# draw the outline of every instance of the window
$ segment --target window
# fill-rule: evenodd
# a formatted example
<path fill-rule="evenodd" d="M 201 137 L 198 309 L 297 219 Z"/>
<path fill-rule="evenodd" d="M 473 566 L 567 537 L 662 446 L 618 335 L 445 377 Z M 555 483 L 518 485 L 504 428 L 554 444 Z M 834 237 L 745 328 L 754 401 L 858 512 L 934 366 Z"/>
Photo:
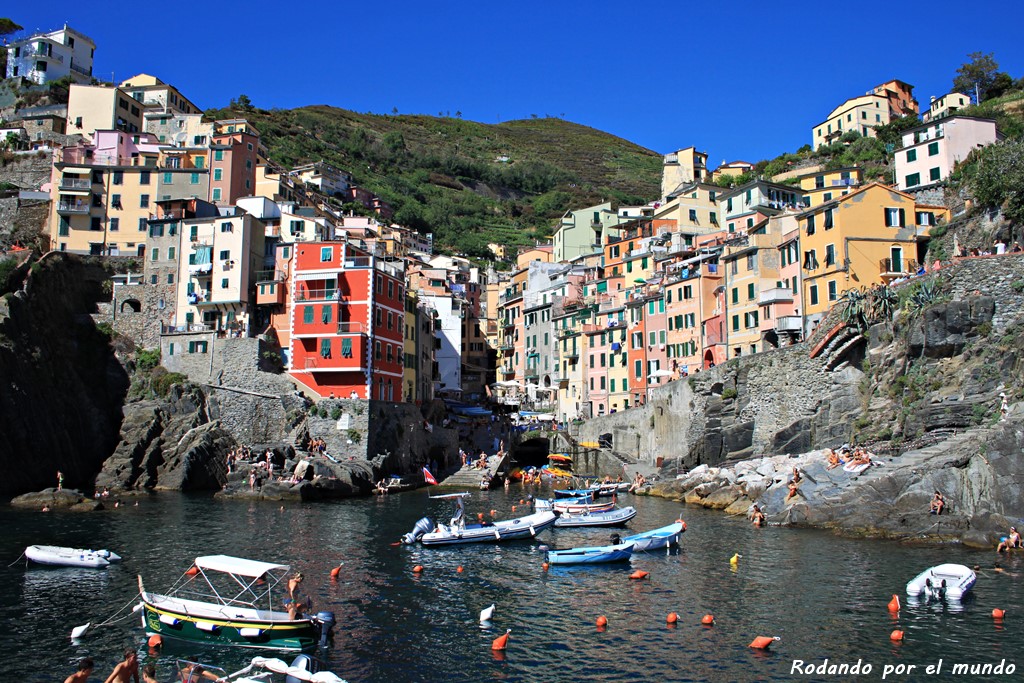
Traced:
<path fill-rule="evenodd" d="M 199 184 L 199 174 L 197 173 L 191 173 L 190 176 L 190 184 L 194 185 Z"/>
<path fill-rule="evenodd" d="M 122 209 L 121 194 L 111 194 L 111 207 L 114 209 Z"/>
<path fill-rule="evenodd" d="M 375 345 L 375 360 L 381 360 L 381 342 L 376 340 Z"/>
<path fill-rule="evenodd" d="M 734 287 L 733 289 L 732 287 L 732 303 L 736 305 L 739 301 L 739 293 L 738 288 Z"/>
<path fill-rule="evenodd" d="M 746 329 L 758 327 L 759 321 L 759 315 L 758 311 L 754 311 L 745 313 L 744 318 L 744 325 Z"/>
<path fill-rule="evenodd" d="M 806 235 L 813 235 L 815 232 L 815 220 L 816 216 L 812 214 L 807 217 L 806 226 Z"/>
<path fill-rule="evenodd" d="M 818 268 L 818 262 L 816 256 L 816 250 L 809 250 L 804 253 L 804 257 L 803 268 L 809 270 L 813 270 Z"/>
<path fill-rule="evenodd" d="M 173 184 L 173 173 L 169 172 L 165 172 L 163 175 L 163 184 Z"/>
<path fill-rule="evenodd" d="M 831 229 L 834 227 L 833 209 L 829 209 L 824 212 L 824 227 L 826 230 Z"/>
<path fill-rule="evenodd" d="M 816 284 L 810 286 L 809 290 L 810 302 L 811 305 L 818 305 L 818 288 Z"/>
<path fill-rule="evenodd" d="M 314 315 L 314 306 L 305 306 L 303 309 L 303 324 L 312 324 Z"/>
<path fill-rule="evenodd" d="M 740 328 L 740 322 L 739 315 L 737 314 L 732 316 L 732 330 L 737 332 Z"/>
<path fill-rule="evenodd" d="M 341 356 L 347 358 L 351 358 L 353 354 L 352 347 L 352 338 L 343 338 L 341 346 Z"/>
<path fill-rule="evenodd" d="M 747 300 L 751 300 L 755 298 L 755 284 L 750 282 L 747 286 Z"/>
<path fill-rule="evenodd" d="M 642 361 L 636 359 L 634 369 L 635 378 L 638 380 L 642 378 Z"/>
<path fill-rule="evenodd" d="M 60 217 L 59 232 L 59 236 L 69 236 L 69 222 L 67 218 L 62 216 Z"/>
<path fill-rule="evenodd" d="M 123 184 L 123 171 L 114 171 L 112 174 L 112 184 L 119 185 Z"/>
<path fill-rule="evenodd" d="M 90 230 L 95 231 L 102 231 L 102 221 L 101 217 L 97 216 L 92 216 L 90 222 Z"/>
<path fill-rule="evenodd" d="M 928 156 L 935 156 L 939 154 L 939 145 L 938 141 L 929 143 L 928 148 Z"/>
<path fill-rule="evenodd" d="M 223 161 L 224 156 L 223 158 L 224 153 L 223 150 L 215 150 L 214 153 L 214 161 Z"/>
<path fill-rule="evenodd" d="M 746 258 L 746 269 L 748 272 L 756 270 L 757 263 L 756 258 L 756 254 L 749 254 Z"/>
<path fill-rule="evenodd" d="M 119 231 L 119 218 L 113 217 L 109 219 L 109 227 L 110 231 Z"/>
<path fill-rule="evenodd" d="M 833 244 L 826 245 L 825 264 L 827 266 L 833 266 L 836 264 L 836 260 L 835 245 Z"/>
<path fill-rule="evenodd" d="M 888 227 L 905 227 L 905 212 L 903 208 L 885 208 L 885 225 Z"/>
<path fill-rule="evenodd" d="M 697 211 L 694 209 L 690 209 L 689 212 L 689 220 L 694 223 L 698 222 L 697 221 Z"/>
<path fill-rule="evenodd" d="M 829 301 L 836 301 L 838 297 L 837 290 L 837 282 L 834 280 L 827 282 L 828 293 L 828 297 Z"/>
<path fill-rule="evenodd" d="M 330 262 L 333 257 L 333 251 L 332 247 L 321 247 L 320 258 L 320 262 Z"/>
<path fill-rule="evenodd" d="M 229 288 L 229 279 L 224 277 L 221 281 L 221 289 L 225 289 Z"/>
<path fill-rule="evenodd" d="M 911 149 L 906 152 L 906 161 L 909 163 L 916 161 L 917 157 L 917 149 Z"/>
<path fill-rule="evenodd" d="M 139 185 L 149 185 L 150 181 L 151 171 L 141 171 L 139 177 Z"/>
<path fill-rule="evenodd" d="M 220 188 L 215 188 L 212 192 L 212 200 L 217 201 L 221 200 L 222 196 L 222 192 Z"/>
<path fill-rule="evenodd" d="M 320 341 L 320 353 L 321 357 L 326 358 L 331 358 L 331 339 L 327 338 L 322 338 Z"/>
<path fill-rule="evenodd" d="M 920 185 L 920 173 L 915 173 L 905 176 L 905 186 L 909 188 L 915 186 Z"/>
<path fill-rule="evenodd" d="M 218 168 L 213 170 L 213 180 L 216 181 L 221 181 L 222 179 L 222 169 Z"/>
<path fill-rule="evenodd" d="M 158 261 L 159 259 L 159 248 L 153 248 L 151 252 L 151 260 L 154 261 Z"/>
<path fill-rule="evenodd" d="M 937 167 L 929 170 L 929 176 L 931 181 L 935 181 L 940 180 L 941 174 L 941 169 Z"/>
<path fill-rule="evenodd" d="M 174 277 L 175 277 L 174 273 L 168 273 L 167 278 L 167 284 L 174 284 Z"/>

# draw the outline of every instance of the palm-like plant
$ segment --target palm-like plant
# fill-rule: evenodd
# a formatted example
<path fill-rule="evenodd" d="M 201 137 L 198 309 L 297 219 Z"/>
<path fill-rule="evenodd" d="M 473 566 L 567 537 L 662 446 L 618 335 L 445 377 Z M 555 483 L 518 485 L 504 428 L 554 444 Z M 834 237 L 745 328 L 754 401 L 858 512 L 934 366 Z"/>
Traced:
<path fill-rule="evenodd" d="M 840 316 L 844 323 L 855 328 L 859 331 L 863 332 L 868 326 L 868 298 L 863 288 L 847 290 L 840 299 L 841 308 L 839 312 Z"/>
<path fill-rule="evenodd" d="M 895 291 L 887 285 L 883 284 L 873 288 L 870 293 L 870 309 L 873 320 L 878 321 L 886 321 L 891 320 L 898 306 L 898 297 Z"/>

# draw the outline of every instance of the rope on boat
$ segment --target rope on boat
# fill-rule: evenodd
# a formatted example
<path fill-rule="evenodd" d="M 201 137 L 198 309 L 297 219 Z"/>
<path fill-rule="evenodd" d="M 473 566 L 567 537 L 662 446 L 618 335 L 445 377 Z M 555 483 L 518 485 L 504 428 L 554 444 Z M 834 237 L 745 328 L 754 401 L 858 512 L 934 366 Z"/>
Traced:
<path fill-rule="evenodd" d="M 93 626 L 94 628 L 104 626 L 111 625 L 117 623 L 133 616 L 134 612 L 131 611 L 122 617 L 116 618 L 118 614 L 127 608 L 131 607 L 137 598 L 141 598 L 141 592 L 131 598 L 130 601 L 120 608 L 112 615 L 102 622 L 98 623 Z"/>
<path fill-rule="evenodd" d="M 10 567 L 19 562 L 24 558 L 26 558 L 25 552 L 23 550 L 23 553 L 13 562 L 6 566 Z"/>

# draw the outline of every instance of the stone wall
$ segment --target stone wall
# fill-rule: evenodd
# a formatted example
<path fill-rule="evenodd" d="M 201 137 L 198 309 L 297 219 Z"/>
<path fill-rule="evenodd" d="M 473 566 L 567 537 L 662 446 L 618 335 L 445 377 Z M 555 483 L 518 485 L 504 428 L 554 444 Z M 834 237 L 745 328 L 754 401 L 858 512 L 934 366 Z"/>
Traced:
<path fill-rule="evenodd" d="M 175 308 L 176 286 L 172 284 L 149 284 L 118 285 L 113 290 L 109 321 L 117 332 L 132 339 L 136 345 L 146 348 L 159 348 L 161 343 L 161 328 L 163 324 L 170 325 L 173 321 L 173 312 Z"/>

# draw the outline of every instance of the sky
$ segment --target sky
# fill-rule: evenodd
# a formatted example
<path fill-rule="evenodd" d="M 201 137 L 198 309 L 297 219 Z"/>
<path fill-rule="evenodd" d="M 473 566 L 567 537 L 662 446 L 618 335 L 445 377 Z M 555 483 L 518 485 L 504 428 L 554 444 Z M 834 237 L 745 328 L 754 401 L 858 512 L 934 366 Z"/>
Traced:
<path fill-rule="evenodd" d="M 380 0 L 368 3 L 311 0 L 293 5 L 265 0 L 221 0 L 204 12 L 192 5 L 169 8 L 165 3 L 79 2 L 60 1 L 40 4 L 12 3 L 1 12 L 30 31 L 59 29 L 65 22 L 96 41 L 94 76 L 121 81 L 143 71 L 174 85 L 201 108 L 220 107 L 242 93 L 261 109 L 326 104 L 365 113 L 451 115 L 488 124 L 548 115 L 600 129 L 662 154 L 691 146 L 708 153 L 710 166 L 737 159 L 753 162 L 795 150 L 811 141 L 811 128 L 840 103 L 895 77 L 911 84 L 921 105 L 950 91 L 955 72 L 971 52 L 993 53 L 1001 68 L 1015 78 L 1024 77 L 1024 43 L 1018 35 L 1024 11 L 1018 1 L 988 0 L 978 5 L 948 0 L 897 3 L 868 0 L 852 5 L 815 2 L 659 2 L 644 0 L 571 2 L 523 0 L 516 2 L 434 0 L 426 2 Z"/>

